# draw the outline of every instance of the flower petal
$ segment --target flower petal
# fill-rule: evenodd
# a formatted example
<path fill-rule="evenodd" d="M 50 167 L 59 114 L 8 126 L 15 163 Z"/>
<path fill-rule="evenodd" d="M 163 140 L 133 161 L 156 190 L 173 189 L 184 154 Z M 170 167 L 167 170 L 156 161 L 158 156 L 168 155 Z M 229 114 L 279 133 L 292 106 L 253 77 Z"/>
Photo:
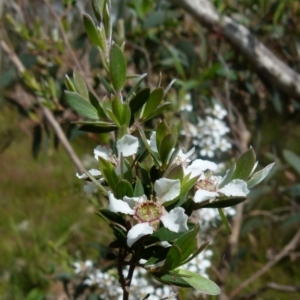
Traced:
<path fill-rule="evenodd" d="M 149 145 L 152 151 L 157 152 L 158 152 L 156 141 L 156 133 L 155 131 L 151 134 L 150 139 Z"/>
<path fill-rule="evenodd" d="M 102 175 L 101 171 L 96 169 L 91 169 L 88 171 L 92 176 L 97 177 L 101 175 Z M 78 173 L 76 173 L 76 176 L 80 179 L 86 179 L 89 177 L 84 173 L 81 174 L 81 175 Z"/>
<path fill-rule="evenodd" d="M 201 189 L 200 189 L 196 191 L 194 198 L 194 202 L 199 203 L 203 201 L 209 200 L 214 198 L 218 196 L 219 194 L 217 192 L 209 191 Z"/>
<path fill-rule="evenodd" d="M 158 198 L 160 198 L 161 202 L 164 202 L 172 200 L 177 197 L 180 193 L 180 187 L 181 189 L 180 181 L 179 179 L 173 180 L 174 179 L 161 178 L 154 183 L 154 189 Z"/>
<path fill-rule="evenodd" d="M 217 169 L 217 165 L 213 162 L 206 160 L 196 159 L 186 168 L 185 169 L 185 174 L 187 174 L 191 173 L 191 178 L 200 175 L 203 171 L 208 170 L 214 171 Z"/>
<path fill-rule="evenodd" d="M 144 194 L 143 196 L 137 197 L 130 197 L 124 196 L 123 201 L 124 201 L 132 208 L 137 204 L 139 204 L 144 202 L 148 199 L 147 198 Z"/>
<path fill-rule="evenodd" d="M 96 193 L 97 187 L 95 183 L 90 181 L 86 181 L 86 182 L 83 188 L 85 193 L 89 195 L 93 194 L 95 191 Z"/>
<path fill-rule="evenodd" d="M 131 208 L 128 203 L 124 202 L 123 200 L 119 200 L 114 197 L 113 193 L 109 191 L 108 193 L 109 203 L 109 210 L 116 213 L 121 212 L 121 213 L 133 215 L 134 211 Z"/>
<path fill-rule="evenodd" d="M 127 245 L 130 247 L 138 240 L 142 237 L 149 234 L 152 234 L 154 230 L 150 224 L 146 222 L 147 223 L 140 223 L 133 226 L 129 231 L 127 235 Z"/>
<path fill-rule="evenodd" d="M 117 141 L 118 156 L 120 157 L 121 153 L 123 154 L 123 157 L 127 157 L 137 153 L 137 150 L 139 146 L 139 143 L 138 138 L 135 137 L 131 135 L 124 135 L 121 139 Z"/>
<path fill-rule="evenodd" d="M 111 155 L 113 154 L 111 153 L 113 153 L 111 149 L 108 149 L 105 147 L 98 145 L 94 150 L 94 156 L 97 161 L 99 157 L 105 158 L 103 159 L 108 160 L 109 160 Z"/>
<path fill-rule="evenodd" d="M 184 208 L 178 207 L 173 209 L 168 213 L 160 218 L 165 227 L 174 232 L 183 232 L 188 231 L 187 223 L 188 217 L 184 212 Z"/>
<path fill-rule="evenodd" d="M 248 188 L 247 187 L 247 183 L 244 181 L 240 179 L 234 179 L 218 191 L 221 193 L 226 195 L 227 196 L 246 196 L 249 192 Z"/>

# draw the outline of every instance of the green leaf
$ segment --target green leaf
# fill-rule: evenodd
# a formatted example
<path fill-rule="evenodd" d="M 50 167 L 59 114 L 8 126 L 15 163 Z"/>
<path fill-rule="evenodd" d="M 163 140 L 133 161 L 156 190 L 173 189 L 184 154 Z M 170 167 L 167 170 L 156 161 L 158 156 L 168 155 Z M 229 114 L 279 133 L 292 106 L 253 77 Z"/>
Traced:
<path fill-rule="evenodd" d="M 176 273 L 174 271 L 166 273 L 162 272 L 151 272 L 150 274 L 158 281 L 168 285 L 173 285 L 181 287 L 186 287 L 188 288 L 192 286 L 188 283 L 188 282 L 184 280 L 183 276 L 179 275 L 176 271 Z"/>
<path fill-rule="evenodd" d="M 98 22 L 101 22 L 102 20 L 104 5 L 105 1 L 103 0 L 92 0 L 92 8 L 95 16 Z"/>
<path fill-rule="evenodd" d="M 121 98 L 115 97 L 114 97 L 111 102 L 112 106 L 112 111 L 115 116 L 117 119 L 120 125 L 124 124 L 123 123 L 123 104 L 120 99 Z"/>
<path fill-rule="evenodd" d="M 179 266 L 182 259 L 182 254 L 181 250 L 178 246 L 174 244 L 170 249 L 167 255 L 163 267 L 162 265 L 162 270 L 167 271 L 173 270 Z"/>
<path fill-rule="evenodd" d="M 148 143 L 147 139 L 143 130 L 141 127 L 138 127 L 139 133 L 144 145 L 144 146 L 148 151 L 152 157 L 155 162 L 156 165 L 159 166 L 160 166 L 160 163 L 157 158 L 155 154 L 150 147 Z"/>
<path fill-rule="evenodd" d="M 133 192 L 132 185 L 127 180 L 123 179 L 119 181 L 116 187 L 116 193 L 115 197 L 118 199 L 123 199 L 124 196 L 131 197 L 133 197 Z"/>
<path fill-rule="evenodd" d="M 180 179 L 178 180 L 182 181 L 184 174 L 183 168 L 181 164 L 178 164 L 174 163 L 167 169 L 163 176 L 166 178 L 171 179 Z"/>
<path fill-rule="evenodd" d="M 197 249 L 198 250 L 194 252 L 193 255 L 192 255 L 189 257 L 184 261 L 183 261 L 181 265 L 184 265 L 191 261 L 196 257 L 208 246 L 210 242 L 208 241 L 206 242 Z"/>
<path fill-rule="evenodd" d="M 102 77 L 99 73 L 98 75 L 100 82 L 101 82 L 108 93 L 109 95 L 113 94 L 111 95 L 115 95 L 115 93 L 113 89 L 103 76 Z"/>
<path fill-rule="evenodd" d="M 145 88 L 140 91 L 133 97 L 129 103 L 130 108 L 132 113 L 132 115 L 138 111 L 140 109 L 141 109 L 144 104 L 145 104 L 149 97 L 150 93 L 150 88 Z"/>
<path fill-rule="evenodd" d="M 149 236 L 148 240 L 152 241 L 153 239 L 153 243 L 156 242 L 163 241 L 167 241 L 171 242 L 179 238 L 182 234 L 183 233 L 178 233 L 171 231 L 165 227 L 161 227 L 151 235 Z"/>
<path fill-rule="evenodd" d="M 255 173 L 250 179 L 247 183 L 248 189 L 250 189 L 257 185 L 258 184 L 263 180 L 265 179 L 265 178 L 269 173 L 273 167 L 275 163 L 272 163 L 270 164 L 261 170 Z M 300 169 L 299 170 L 300 172 Z"/>
<path fill-rule="evenodd" d="M 87 14 L 83 13 L 83 21 L 85 29 L 91 41 L 95 46 L 99 46 L 100 47 L 102 46 L 102 42 L 98 34 L 98 32 L 95 24 L 92 18 Z"/>
<path fill-rule="evenodd" d="M 105 158 L 99 157 L 100 168 L 101 172 L 107 183 L 115 194 L 116 190 L 116 187 L 118 183 L 118 177 L 115 171 L 115 167 L 109 162 L 104 159 Z"/>
<path fill-rule="evenodd" d="M 82 131 L 96 133 L 106 133 L 114 131 L 116 131 L 117 127 L 113 125 L 111 126 L 106 126 L 102 127 L 101 124 L 99 127 L 96 123 L 98 122 L 95 122 L 95 125 L 84 125 L 80 127 L 79 128 L 80 131 Z"/>
<path fill-rule="evenodd" d="M 219 189 L 220 189 L 230 182 L 233 175 L 236 169 L 236 164 L 234 164 L 230 169 L 226 171 L 226 175 L 225 175 L 223 180 L 222 181 L 219 185 Z"/>
<path fill-rule="evenodd" d="M 179 270 L 176 270 L 178 275 L 185 276 L 183 279 L 193 287 L 198 290 L 206 294 L 211 295 L 219 295 L 221 292 L 220 288 L 212 281 L 198 274 L 196 274 L 190 271 L 182 269 L 177 269 Z"/>
<path fill-rule="evenodd" d="M 223 208 L 218 208 L 218 211 L 222 221 L 225 226 L 226 230 L 227 230 L 228 234 L 231 234 L 231 228 L 225 215 L 222 209 Z"/>
<path fill-rule="evenodd" d="M 126 79 L 126 67 L 127 69 L 126 61 L 125 57 L 121 49 L 118 45 L 114 43 L 111 47 L 110 52 L 110 74 L 112 83 L 116 91 L 120 91 L 123 87 L 125 83 Z"/>
<path fill-rule="evenodd" d="M 90 102 L 96 109 L 100 118 L 107 119 L 108 119 L 108 118 L 104 110 L 101 105 L 101 104 L 97 98 L 93 93 L 89 92 L 89 98 Z"/>
<path fill-rule="evenodd" d="M 134 188 L 133 197 L 139 197 L 144 195 L 144 190 L 143 185 L 140 179 L 137 177 L 136 183 Z"/>
<path fill-rule="evenodd" d="M 247 198 L 245 197 L 233 197 L 231 198 L 220 198 L 216 201 L 211 202 L 209 201 L 204 201 L 201 203 L 195 203 L 194 206 L 194 210 L 196 210 L 202 208 L 222 208 L 234 206 L 247 200 Z"/>
<path fill-rule="evenodd" d="M 67 88 L 69 91 L 76 92 L 76 89 L 72 81 L 67 74 L 66 76 L 65 74 L 65 84 Z"/>
<path fill-rule="evenodd" d="M 169 132 L 169 130 L 166 121 L 161 121 L 157 127 L 156 134 L 156 141 L 157 149 L 160 149 L 161 147 L 162 141 L 164 138 Z"/>
<path fill-rule="evenodd" d="M 283 150 L 283 154 L 284 158 L 288 163 L 290 166 L 294 168 L 296 172 L 300 175 L 300 157 L 291 151 L 289 150 Z"/>
<path fill-rule="evenodd" d="M 155 246 L 153 246 L 148 248 L 143 251 L 142 256 L 143 259 L 147 259 L 147 261 L 145 264 L 145 266 L 153 265 L 163 261 L 167 255 L 167 254 L 169 250 L 168 248 L 158 247 L 156 247 L 160 249 L 159 251 L 155 251 Z M 148 253 L 152 254 L 149 256 Z M 149 257 L 147 257 L 148 255 Z"/>
<path fill-rule="evenodd" d="M 152 114 L 155 112 L 162 100 L 164 95 L 164 91 L 163 88 L 155 88 L 151 93 L 147 102 L 146 103 L 141 116 L 142 119 L 146 119 Z"/>
<path fill-rule="evenodd" d="M 161 143 L 161 145 L 159 149 L 159 154 L 161 158 L 162 164 L 166 164 L 168 160 L 170 154 L 172 150 L 175 146 L 177 141 L 176 137 L 172 134 L 167 134 L 163 139 Z"/>
<path fill-rule="evenodd" d="M 124 219 L 120 214 L 112 212 L 108 209 L 100 209 L 100 213 L 106 218 L 112 222 L 119 224 L 125 227 L 126 227 L 126 223 Z"/>
<path fill-rule="evenodd" d="M 99 119 L 98 114 L 96 109 L 79 94 L 74 92 L 66 91 L 65 94 L 66 100 L 69 105 L 79 114 L 87 118 L 97 120 Z"/>
<path fill-rule="evenodd" d="M 130 100 L 136 91 L 140 86 L 143 80 L 147 75 L 146 73 L 139 76 L 137 80 L 128 93 L 126 99 L 127 97 L 127 101 L 131 101 Z M 127 77 L 128 79 L 128 76 Z M 150 92 L 149 93 L 150 95 Z"/>
<path fill-rule="evenodd" d="M 241 155 L 241 156 L 236 163 L 236 168 L 234 174 L 233 174 L 231 179 L 241 179 L 246 181 L 251 173 L 256 162 L 256 156 L 254 151 L 253 148 L 250 148 L 250 149 Z"/>
<path fill-rule="evenodd" d="M 83 76 L 82 75 L 77 69 L 75 69 L 73 75 L 74 80 L 75 84 L 76 90 L 85 100 L 89 101 L 89 94 L 86 83 Z"/>
<path fill-rule="evenodd" d="M 152 114 L 147 117 L 144 121 L 147 121 L 161 114 L 164 110 L 169 109 L 173 108 L 172 107 L 172 103 L 171 102 L 167 102 L 163 104 L 158 107 Z"/>
<path fill-rule="evenodd" d="M 195 250 L 197 246 L 197 244 L 196 237 L 200 229 L 199 225 L 196 225 L 193 229 L 181 235 L 182 236 L 178 238 L 172 246 L 171 248 L 175 245 L 179 247 L 182 253 L 181 260 L 180 262 L 185 261 Z"/>
<path fill-rule="evenodd" d="M 194 177 L 190 179 L 185 179 L 188 177 L 186 176 L 183 181 L 182 180 L 181 187 L 180 196 L 186 194 L 195 184 L 198 181 L 199 177 L 199 176 Z"/>

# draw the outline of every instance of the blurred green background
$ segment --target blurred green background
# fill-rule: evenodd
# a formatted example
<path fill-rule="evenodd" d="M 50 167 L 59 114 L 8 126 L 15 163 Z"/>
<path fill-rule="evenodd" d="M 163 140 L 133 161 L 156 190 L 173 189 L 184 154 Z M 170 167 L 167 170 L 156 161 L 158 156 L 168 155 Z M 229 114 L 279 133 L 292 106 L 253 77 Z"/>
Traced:
<path fill-rule="evenodd" d="M 0 299 L 58 299 L 63 290 L 63 277 L 72 274 L 72 261 L 90 258 L 100 260 L 100 243 L 107 244 L 111 238 L 108 231 L 95 213 L 99 203 L 97 197 L 85 195 L 82 190 L 82 182 L 75 177 L 76 169 L 41 112 L 36 95 L 42 96 L 62 127 L 79 157 L 86 163 L 95 146 L 108 140 L 108 135 L 82 134 L 70 122 L 79 118 L 67 106 L 63 96 L 65 74 L 71 74 L 78 63 L 86 75 L 86 79 L 100 97 L 105 94 L 96 73 L 102 73 L 101 59 L 84 32 L 81 12 L 91 12 L 90 1 L 62 0 L 49 1 L 15 0 L 8 3 L 1 2 L 1 39 L 7 43 L 28 71 L 28 78 L 22 81 L 15 66 L 3 48 L 0 53 L 1 72 L 0 81 L 0 229 L 1 235 L 0 258 Z M 273 260 L 295 236 L 300 224 L 300 99 L 292 98 L 281 91 L 266 78 L 257 74 L 255 69 L 219 35 L 196 23 L 188 14 L 166 1 L 140 0 L 114 0 L 112 5 L 116 40 L 122 40 L 121 18 L 124 22 L 129 73 L 148 73 L 147 82 L 154 87 L 162 71 L 162 85 L 166 86 L 174 78 L 179 79 L 168 96 L 174 104 L 174 110 L 165 115 L 179 126 L 203 114 L 203 107 L 217 100 L 230 112 L 227 121 L 231 129 L 232 150 L 226 155 L 214 158 L 219 163 L 231 156 L 238 157 L 242 149 L 251 145 L 256 151 L 260 168 L 275 161 L 276 167 L 266 181 L 253 190 L 244 209 L 237 253 L 227 262 L 225 279 L 220 272 L 228 237 L 223 227 L 215 232 L 213 242 L 214 256 L 210 276 L 221 283 L 223 288 L 228 294 L 254 273 Z M 245 26 L 274 53 L 295 71 L 300 72 L 300 2 L 296 0 L 232 0 L 224 1 L 214 0 L 213 3 L 222 14 L 230 16 Z M 246 287 L 234 299 L 300 299 L 299 244 L 295 243 L 292 249 L 269 270 Z M 193 116 L 185 116 L 179 112 L 188 93 L 195 108 Z M 32 80 L 38 83 L 38 89 L 33 88 Z M 276 283 L 279 289 L 272 288 L 270 283 Z"/>

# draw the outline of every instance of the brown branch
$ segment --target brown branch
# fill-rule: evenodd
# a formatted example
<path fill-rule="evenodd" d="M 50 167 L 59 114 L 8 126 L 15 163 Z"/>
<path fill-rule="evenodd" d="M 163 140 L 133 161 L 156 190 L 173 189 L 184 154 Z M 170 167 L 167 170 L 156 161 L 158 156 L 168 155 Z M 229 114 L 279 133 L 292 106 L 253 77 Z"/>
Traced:
<path fill-rule="evenodd" d="M 300 286 L 295 286 L 285 285 L 277 284 L 279 283 L 270 282 L 256 291 L 253 292 L 249 294 L 244 295 L 238 298 L 237 300 L 249 300 L 254 299 L 269 289 L 272 289 L 283 292 L 289 292 L 291 293 L 300 292 Z"/>
<path fill-rule="evenodd" d="M 44 116 L 51 126 L 65 149 L 78 170 L 79 171 L 81 172 L 85 170 L 85 169 L 82 164 L 75 152 L 67 139 L 61 127 L 57 121 L 54 117 L 51 111 L 46 107 L 42 105 L 41 100 L 40 98 L 39 100 L 39 104 Z M 1 47 L 8 56 L 10 60 L 15 66 L 19 72 L 21 74 L 25 72 L 26 70 L 22 63 L 14 52 L 14 51 L 10 49 L 6 42 L 2 39 L 0 42 Z"/>
<path fill-rule="evenodd" d="M 231 299 L 238 295 L 242 289 L 250 284 L 256 280 L 266 272 L 272 267 L 280 260 L 284 257 L 288 255 L 297 245 L 300 239 L 300 228 L 298 231 L 289 243 L 283 248 L 281 252 L 274 256 L 272 260 L 271 260 L 258 271 L 252 275 L 246 280 L 243 282 L 235 289 L 231 292 L 230 297 Z"/>
<path fill-rule="evenodd" d="M 211 2 L 207 0 L 168 0 L 171 2 L 181 7 L 195 18 L 195 20 L 209 29 L 219 33 L 246 58 L 246 59 L 257 71 L 261 75 L 265 78 L 281 91 L 293 97 L 300 99 L 300 75 L 297 73 L 281 60 L 277 57 L 244 26 L 236 22 L 231 18 L 227 16 L 221 16 Z"/>

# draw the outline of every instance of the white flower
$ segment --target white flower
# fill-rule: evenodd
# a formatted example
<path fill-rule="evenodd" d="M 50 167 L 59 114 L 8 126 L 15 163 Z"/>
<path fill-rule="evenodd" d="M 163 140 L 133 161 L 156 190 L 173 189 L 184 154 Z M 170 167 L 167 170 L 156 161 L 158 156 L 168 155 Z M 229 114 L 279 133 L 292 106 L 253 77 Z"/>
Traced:
<path fill-rule="evenodd" d="M 78 274 L 84 272 L 91 271 L 89 270 L 93 269 L 93 262 L 90 260 L 86 260 L 84 263 L 80 262 L 74 262 L 73 265 L 75 274 Z"/>
<path fill-rule="evenodd" d="M 101 171 L 96 169 L 91 169 L 88 171 L 92 176 L 97 177 L 102 175 Z M 76 173 L 76 176 L 80 179 L 86 179 L 89 177 L 84 173 L 80 175 L 79 173 L 78 173 Z"/>
<path fill-rule="evenodd" d="M 184 169 L 184 171 L 185 175 L 190 174 L 191 179 L 192 178 L 200 175 L 205 171 L 207 170 L 214 171 L 217 169 L 217 164 L 216 164 L 213 162 L 207 160 L 197 159 Z"/>
<path fill-rule="evenodd" d="M 158 201 L 149 201 L 145 195 L 140 197 L 124 197 L 123 200 L 116 199 L 113 194 L 109 191 L 109 209 L 113 212 L 118 213 L 118 212 L 134 216 L 134 218 L 138 220 L 139 223 L 135 225 L 128 231 L 127 238 L 127 244 L 130 248 L 137 240 L 146 235 L 151 234 L 154 232 L 153 224 L 154 225 L 161 221 L 165 227 L 174 232 L 184 232 L 188 230 L 187 223 L 188 216 L 184 213 L 184 209 L 180 207 L 176 207 L 169 212 L 166 211 L 162 204 L 168 201 L 175 199 L 180 193 L 180 180 L 173 180 L 165 178 L 161 178 L 155 182 L 154 187 Z"/>
<path fill-rule="evenodd" d="M 121 152 L 123 157 L 128 157 L 132 155 L 136 154 L 139 146 L 139 142 L 137 138 L 131 135 L 125 134 L 121 139 L 117 141 L 116 145 L 118 152 L 118 157 L 115 157 L 112 150 L 99 145 L 94 150 L 94 156 L 98 161 L 100 156 L 101 157 L 106 160 L 111 162 L 115 167 L 116 165 L 116 173 L 119 174 L 121 173 L 121 169 L 120 162 Z"/>
<path fill-rule="evenodd" d="M 229 196 L 227 197 L 236 196 L 245 197 L 249 192 L 246 182 L 240 179 L 235 179 L 230 182 L 221 189 L 218 188 L 219 184 L 220 178 L 216 176 L 206 176 L 204 175 L 198 182 L 196 185 L 197 190 L 194 197 L 194 201 L 197 203 L 208 200 L 212 200 L 221 195 Z"/>

